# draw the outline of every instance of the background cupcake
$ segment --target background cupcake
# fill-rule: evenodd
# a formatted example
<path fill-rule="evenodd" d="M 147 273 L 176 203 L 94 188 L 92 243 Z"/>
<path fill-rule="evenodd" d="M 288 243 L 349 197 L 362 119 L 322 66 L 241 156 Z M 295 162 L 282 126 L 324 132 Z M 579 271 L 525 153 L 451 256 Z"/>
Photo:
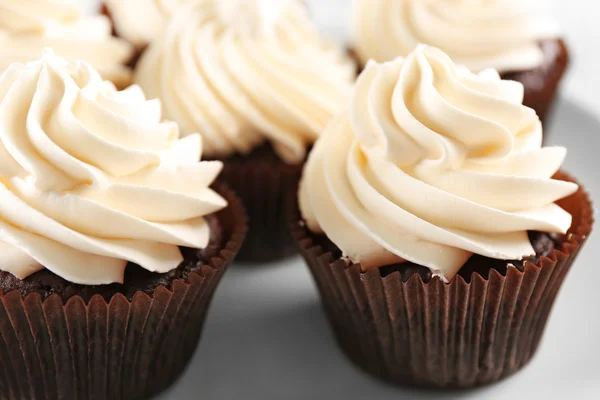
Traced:
<path fill-rule="evenodd" d="M 299 192 L 300 213 L 294 201 L 290 208 L 293 234 L 315 278 L 326 311 L 342 348 L 354 362 L 372 373 L 397 383 L 433 387 L 469 387 L 491 383 L 519 370 L 535 353 L 552 304 L 569 268 L 591 230 L 592 208 L 589 198 L 570 178 L 558 171 L 567 151 L 559 147 L 541 148 L 542 127 L 534 111 L 521 105 L 522 84 L 502 80 L 493 69 L 476 75 L 455 65 L 443 51 L 420 45 L 409 57 L 382 64 L 370 63 L 360 77 L 353 94 L 350 109 L 334 121 L 318 141 L 306 164 Z"/>
<path fill-rule="evenodd" d="M 299 1 L 270 2 L 262 0 L 247 1 L 225 0 L 196 0 L 187 3 L 177 11 L 163 35 L 149 47 L 138 64 L 134 79 L 149 96 L 162 99 L 166 117 L 178 122 L 184 134 L 198 131 L 203 135 L 205 155 L 225 161 L 222 177 L 244 200 L 250 216 L 250 233 L 240 258 L 246 260 L 268 260 L 278 258 L 294 250 L 287 234 L 281 206 L 288 187 L 296 182 L 307 151 L 335 113 L 344 105 L 354 74 L 354 66 L 342 53 L 321 39 L 309 20 L 305 6 Z"/>
<path fill-rule="evenodd" d="M 0 72 L 4 71 L 12 62 L 27 62 L 39 59 L 42 50 L 47 47 L 53 48 L 56 53 L 69 60 L 77 60 L 82 59 L 88 62 L 106 79 L 123 88 L 131 82 L 131 71 L 125 66 L 133 56 L 133 48 L 126 42 L 113 37 L 109 20 L 101 16 L 89 17 L 83 16 L 76 2 L 64 1 L 32 0 L 28 1 L 14 0 L 3 0 L 0 4 L 0 12 L 2 16 L 0 23 Z"/>
<path fill-rule="evenodd" d="M 116 34 L 134 45 L 137 49 L 143 49 L 146 45 L 159 36 L 166 26 L 170 18 L 177 8 L 183 4 L 185 0 L 104 0 L 104 11 L 111 17 L 114 25 L 114 29 Z"/>
<path fill-rule="evenodd" d="M 0 246 L 3 258 L 0 274 L 1 354 L 12 361 L 4 365 L 0 385 L 6 398 L 71 398 L 124 399 L 147 398 L 169 386 L 184 369 L 196 348 L 208 306 L 219 280 L 241 245 L 246 228 L 244 211 L 238 199 L 223 186 L 210 187 L 222 167 L 220 162 L 200 162 L 201 148 L 199 134 L 180 139 L 177 124 L 162 121 L 159 101 L 147 101 L 138 86 L 119 92 L 87 63 L 65 61 L 48 50 L 40 61 L 11 65 L 0 78 L 0 111 L 4 128 L 0 132 L 0 177 Z"/>
<path fill-rule="evenodd" d="M 486 1 L 414 0 L 357 0 L 355 15 L 353 38 L 354 49 L 363 67 L 370 58 L 380 62 L 392 60 L 399 56 L 407 56 L 420 42 L 443 49 L 458 64 L 464 64 L 476 73 L 490 67 L 498 70 L 504 79 L 518 80 L 525 86 L 524 104 L 535 109 L 541 120 L 545 121 L 568 63 L 568 55 L 566 45 L 560 38 L 560 31 L 556 22 L 541 15 L 534 2 L 517 0 L 504 0 L 491 3 Z"/>

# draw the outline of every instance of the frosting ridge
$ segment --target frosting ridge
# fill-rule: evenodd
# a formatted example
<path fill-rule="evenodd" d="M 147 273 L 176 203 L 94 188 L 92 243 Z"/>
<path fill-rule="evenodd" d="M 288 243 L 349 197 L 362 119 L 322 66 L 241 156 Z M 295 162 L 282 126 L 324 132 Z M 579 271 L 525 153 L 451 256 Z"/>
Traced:
<path fill-rule="evenodd" d="M 107 6 L 113 19 L 117 33 L 138 48 L 142 48 L 159 36 L 164 29 L 174 12 L 185 0 L 104 0 Z"/>

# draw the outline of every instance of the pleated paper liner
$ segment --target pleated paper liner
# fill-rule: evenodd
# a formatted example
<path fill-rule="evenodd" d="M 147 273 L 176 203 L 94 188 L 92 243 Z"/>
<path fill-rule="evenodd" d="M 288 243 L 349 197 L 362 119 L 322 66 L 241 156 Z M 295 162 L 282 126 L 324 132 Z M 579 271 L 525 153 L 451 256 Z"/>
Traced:
<path fill-rule="evenodd" d="M 246 208 L 249 218 L 249 232 L 236 260 L 246 262 L 268 262 L 278 260 L 296 254 L 298 250 L 290 235 L 284 210 L 286 197 L 292 187 L 296 186 L 299 180 L 303 164 L 295 165 L 290 165 L 283 162 L 274 152 L 270 145 L 265 145 L 254 150 L 247 156 L 237 155 L 223 160 L 224 168 L 219 179 L 227 184 L 242 200 Z"/>
<path fill-rule="evenodd" d="M 198 272 L 191 272 L 185 280 L 176 280 L 168 287 L 160 286 L 150 295 L 139 291 L 130 300 L 121 294 L 114 295 L 108 302 L 101 295 L 95 295 L 87 302 L 79 296 L 74 296 L 63 302 L 56 293 L 44 299 L 36 292 L 23 297 L 17 290 L 0 296 L 0 356 L 2 363 L 0 370 L 0 399 L 146 399 L 166 389 L 180 376 L 194 354 L 215 289 L 226 269 L 233 260 L 243 241 L 247 226 L 247 219 L 241 202 L 233 193 L 222 185 L 216 185 L 216 189 L 229 203 L 229 207 L 219 213 L 218 217 L 224 233 L 224 247 L 209 265 L 201 265 Z"/>
<path fill-rule="evenodd" d="M 289 196 L 288 211 L 293 235 L 311 271 L 320 293 L 323 305 L 340 347 L 354 363 L 377 377 L 397 384 L 430 388 L 466 388 L 489 384 L 511 375 L 523 367 L 536 352 L 554 301 L 568 271 L 591 231 L 593 222 L 592 204 L 586 192 L 580 189 L 577 193 L 558 203 L 573 215 L 573 226 L 561 245 L 554 250 L 550 258 L 542 257 L 538 265 L 525 262 L 524 273 L 511 266 L 504 277 L 494 269 L 485 277 L 475 273 L 469 283 L 459 276 L 446 285 L 437 277 L 425 283 L 420 276 L 414 275 L 404 283 L 398 271 L 383 278 L 377 269 L 362 273 L 359 265 L 336 258 L 316 244 L 314 235 L 301 223 L 295 195 Z M 572 181 L 568 175 L 560 172 L 556 178 Z"/>
<path fill-rule="evenodd" d="M 513 80 L 521 82 L 525 88 L 523 104 L 534 109 L 546 128 L 548 128 L 552 111 L 552 107 L 556 99 L 562 78 L 567 70 L 569 62 L 569 55 L 567 47 L 565 43 L 562 39 L 549 39 L 540 41 L 539 45 L 544 54 L 544 64 L 536 69 L 502 74 L 502 79 Z M 349 48 L 347 51 L 349 56 L 357 63 L 359 74 L 363 68 L 355 48 Z M 547 133 L 548 129 L 544 131 Z"/>

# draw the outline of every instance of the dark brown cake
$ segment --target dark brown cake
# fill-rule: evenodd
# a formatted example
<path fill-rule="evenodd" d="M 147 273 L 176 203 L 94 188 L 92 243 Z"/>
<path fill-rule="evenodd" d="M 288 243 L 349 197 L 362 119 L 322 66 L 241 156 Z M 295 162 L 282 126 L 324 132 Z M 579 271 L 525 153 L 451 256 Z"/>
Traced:
<path fill-rule="evenodd" d="M 452 281 L 446 284 L 438 277 L 433 278 L 420 266 L 401 264 L 363 272 L 360 265 L 341 258 L 340 250 L 324 236 L 312 234 L 300 219 L 296 192 L 290 192 L 287 213 L 292 234 L 315 280 L 323 306 L 339 345 L 348 358 L 361 368 L 379 378 L 395 384 L 439 389 L 476 387 L 493 383 L 515 373 L 527 364 L 536 353 L 554 302 L 568 272 L 591 231 L 593 223 L 593 208 L 588 195 L 581 187 L 577 193 L 557 203 L 574 217 L 568 235 L 555 236 L 531 232 L 530 237 L 538 256 L 521 262 L 509 262 L 473 256 Z M 558 173 L 554 179 L 575 181 L 565 173 Z"/>
<path fill-rule="evenodd" d="M 523 273 L 525 263 L 527 262 L 535 264 L 539 263 L 540 258 L 550 256 L 555 248 L 556 242 L 549 234 L 540 232 L 529 232 L 529 237 L 533 247 L 536 252 L 535 256 L 528 257 L 522 260 L 501 260 L 488 258 L 480 255 L 473 255 L 465 265 L 459 270 L 458 274 L 467 282 L 471 281 L 472 274 L 476 273 L 485 278 L 489 276 L 490 271 L 494 270 L 506 277 L 508 268 L 515 268 Z M 432 278 L 431 270 L 425 267 L 412 263 L 405 263 L 383 266 L 377 269 L 382 277 L 386 277 L 396 272 L 399 273 L 403 282 L 407 282 L 413 275 L 417 275 L 426 283 L 430 282 Z M 331 253 L 334 258 L 341 258 L 342 254 L 341 250 L 324 235 L 316 235 L 309 232 L 309 236 L 314 243 L 319 245 L 326 252 Z M 346 262 L 350 265 L 349 261 Z"/>
<path fill-rule="evenodd" d="M 270 144 L 266 143 L 246 155 L 236 155 L 223 159 L 224 167 L 219 179 L 227 184 L 243 201 L 249 217 L 249 226 L 248 235 L 236 260 L 246 262 L 268 262 L 278 260 L 297 253 L 297 249 L 289 233 L 284 213 L 285 198 L 291 187 L 297 185 L 300 177 L 303 164 L 293 165 L 285 164 L 275 152 Z"/>

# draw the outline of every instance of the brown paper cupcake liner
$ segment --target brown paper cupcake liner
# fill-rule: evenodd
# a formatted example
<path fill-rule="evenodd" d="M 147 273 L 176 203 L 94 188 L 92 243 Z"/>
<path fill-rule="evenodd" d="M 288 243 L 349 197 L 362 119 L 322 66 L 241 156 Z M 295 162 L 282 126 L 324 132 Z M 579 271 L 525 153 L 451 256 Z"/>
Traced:
<path fill-rule="evenodd" d="M 354 363 L 375 376 L 397 384 L 431 388 L 464 388 L 490 384 L 514 373 L 527 364 L 536 352 L 554 301 L 568 271 L 591 231 L 593 222 L 592 204 L 587 194 L 581 188 L 577 193 L 558 203 L 573 215 L 573 226 L 561 245 L 549 257 L 542 257 L 538 265 L 526 262 L 523 273 L 511 266 L 504 275 L 492 269 L 487 277 L 474 273 L 469 283 L 459 276 L 446 285 L 437 277 L 426 283 L 416 274 L 404 282 L 398 271 L 383 277 L 377 269 L 362 273 L 360 265 L 337 259 L 314 242 L 314 236 L 301 221 L 295 195 L 289 196 L 288 211 L 293 236 L 309 266 L 321 296 L 323 305 L 340 347 Z M 572 180 L 567 174 L 559 173 L 557 179 Z"/>
<path fill-rule="evenodd" d="M 227 184 L 242 200 L 246 208 L 249 218 L 249 228 L 247 237 L 238 256 L 236 261 L 251 262 L 270 262 L 290 256 L 297 253 L 297 248 L 290 235 L 284 210 L 286 197 L 292 187 L 297 186 L 303 165 L 289 165 L 280 160 L 269 146 L 265 145 L 261 148 L 255 150 L 248 156 L 236 156 L 223 160 L 224 168 L 219 179 Z"/>
<path fill-rule="evenodd" d="M 229 207 L 217 214 L 225 235 L 224 247 L 209 265 L 202 265 L 198 272 L 191 272 L 185 280 L 175 280 L 169 287 L 158 286 L 151 296 L 140 291 L 129 300 L 122 294 L 115 295 L 108 301 L 96 294 L 87 303 L 81 296 L 73 296 L 64 303 L 58 295 L 54 294 L 44 299 L 36 292 L 23 297 L 17 290 L 0 295 L 0 353 L 3 363 L 0 374 L 0 399 L 146 399 L 170 386 L 185 369 L 196 349 L 208 309 L 216 287 L 227 267 L 232 262 L 244 239 L 247 220 L 240 201 L 232 192 L 218 184 L 217 189 L 229 203 Z"/>

